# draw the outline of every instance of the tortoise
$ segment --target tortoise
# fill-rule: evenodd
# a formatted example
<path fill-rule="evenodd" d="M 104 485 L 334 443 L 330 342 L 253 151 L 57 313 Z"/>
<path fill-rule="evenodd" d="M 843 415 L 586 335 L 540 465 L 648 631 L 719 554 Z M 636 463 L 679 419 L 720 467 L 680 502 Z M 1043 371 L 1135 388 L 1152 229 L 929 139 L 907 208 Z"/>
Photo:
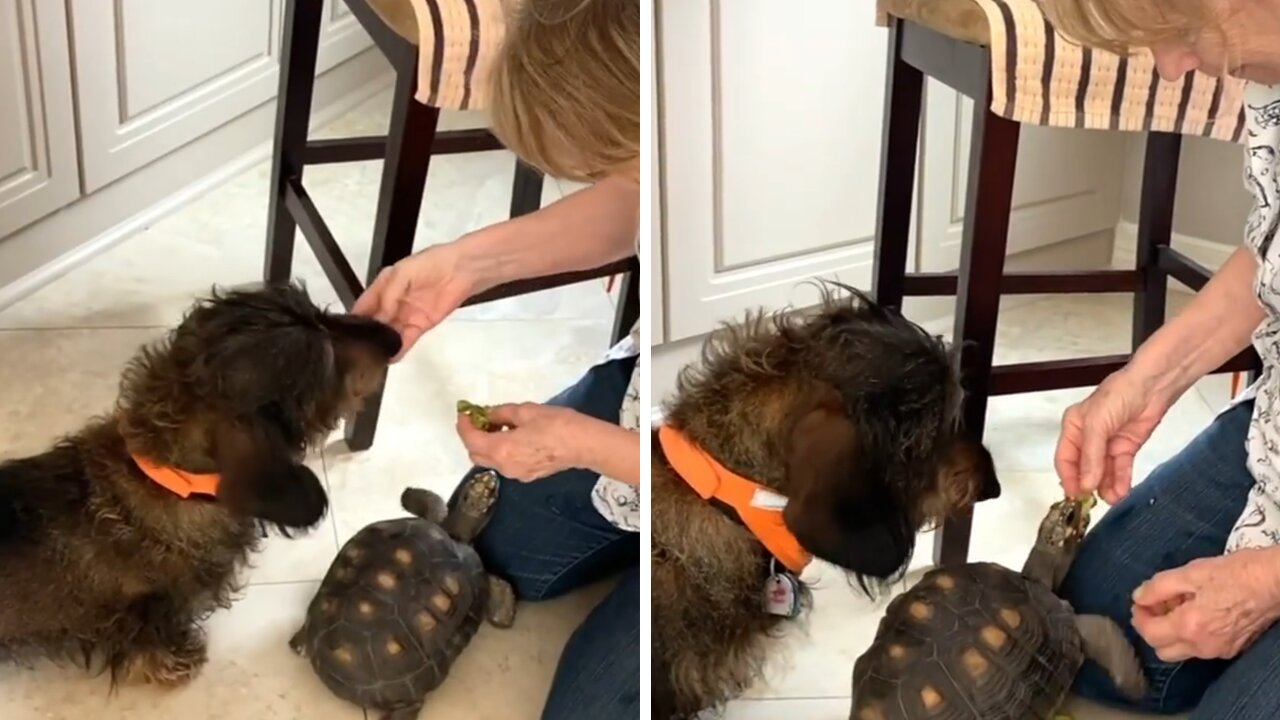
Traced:
<path fill-rule="evenodd" d="M 293 651 L 308 658 L 314 671 L 334 694 L 367 710 L 381 711 L 383 720 L 412 720 L 417 717 L 427 695 L 441 684 L 484 620 L 499 628 L 509 628 L 515 620 L 515 595 L 511 584 L 487 573 L 471 543 L 486 523 L 498 496 L 499 478 L 492 470 L 469 477 L 452 511 L 441 496 L 424 489 L 408 488 L 401 495 L 401 506 L 413 516 L 366 525 L 344 545 L 308 607 L 304 624 L 289 642 Z"/>
<path fill-rule="evenodd" d="M 932 569 L 916 584 L 890 602 L 870 648 L 854 662 L 851 720 L 1017 720 L 1058 718 L 1073 680 L 1087 657 L 1103 668 L 1122 693 L 1136 700 L 1146 695 L 1147 682 L 1136 652 L 1119 625 L 1106 616 L 1076 614 L 1070 605 L 1055 593 L 1072 562 L 1090 522 L 1089 512 L 1096 500 L 1091 496 L 1054 502 L 1041 524 L 1036 542 L 1020 573 L 995 563 L 977 562 Z"/>

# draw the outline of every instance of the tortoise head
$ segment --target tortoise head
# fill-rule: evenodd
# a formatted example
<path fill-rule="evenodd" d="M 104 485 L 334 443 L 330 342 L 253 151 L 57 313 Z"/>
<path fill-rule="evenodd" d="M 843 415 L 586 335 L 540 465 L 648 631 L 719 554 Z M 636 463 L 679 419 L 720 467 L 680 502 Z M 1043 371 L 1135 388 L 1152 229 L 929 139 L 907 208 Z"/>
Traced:
<path fill-rule="evenodd" d="M 1069 554 L 1073 554 L 1090 526 L 1090 512 L 1096 503 L 1096 497 L 1091 494 L 1082 498 L 1067 498 L 1054 503 L 1041 523 L 1037 539 L 1037 545 L 1044 549 Z"/>
<path fill-rule="evenodd" d="M 1066 498 L 1053 504 L 1041 523 L 1035 544 L 1024 565 L 1023 574 L 1042 582 L 1056 590 L 1064 578 L 1074 559 L 1080 544 L 1090 524 L 1090 511 L 1096 503 L 1096 499 L 1092 494 L 1083 498 Z"/>

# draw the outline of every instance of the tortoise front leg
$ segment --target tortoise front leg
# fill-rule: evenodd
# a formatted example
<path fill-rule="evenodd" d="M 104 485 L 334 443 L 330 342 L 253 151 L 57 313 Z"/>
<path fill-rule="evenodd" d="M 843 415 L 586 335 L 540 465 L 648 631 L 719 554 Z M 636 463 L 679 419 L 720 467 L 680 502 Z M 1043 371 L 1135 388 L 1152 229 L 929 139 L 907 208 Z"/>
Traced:
<path fill-rule="evenodd" d="M 510 628 L 514 623 L 516 608 L 516 598 L 513 587 L 508 582 L 490 574 L 488 580 L 489 585 L 488 604 L 486 610 L 486 616 L 489 623 L 495 627 L 502 628 Z"/>
<path fill-rule="evenodd" d="M 1106 671 L 1120 692 L 1135 701 L 1143 699 L 1149 689 L 1143 667 L 1134 648 L 1118 624 L 1108 617 L 1097 615 L 1076 615 L 1076 626 L 1083 641 L 1084 654 Z"/>
<path fill-rule="evenodd" d="M 295 654 L 306 657 L 305 639 L 307 628 L 305 621 L 302 627 L 289 639 L 289 647 Z"/>

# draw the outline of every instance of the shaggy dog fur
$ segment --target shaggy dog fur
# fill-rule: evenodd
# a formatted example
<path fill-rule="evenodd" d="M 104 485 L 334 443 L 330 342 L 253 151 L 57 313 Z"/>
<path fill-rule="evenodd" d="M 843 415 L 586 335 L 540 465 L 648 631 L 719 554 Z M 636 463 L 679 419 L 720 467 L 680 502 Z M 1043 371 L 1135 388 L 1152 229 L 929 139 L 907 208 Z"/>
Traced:
<path fill-rule="evenodd" d="M 176 685 L 193 678 L 207 658 L 201 622 L 214 609 L 227 606 L 237 588 L 236 573 L 259 544 L 263 524 L 287 531 L 313 527 L 327 511 L 327 496 L 317 476 L 302 463 L 307 448 L 322 439 L 375 389 L 401 342 L 394 330 L 370 320 L 320 311 L 300 287 L 285 285 L 219 295 L 196 304 L 181 324 L 158 343 L 140 350 L 124 371 L 115 412 L 96 419 L 43 454 L 0 463 L 0 654 L 19 662 L 39 656 L 96 664 L 111 672 L 112 684 L 126 680 Z M 191 472 L 222 474 L 217 499 L 181 498 L 142 475 L 129 452 Z"/>
<path fill-rule="evenodd" d="M 910 557 L 917 531 L 978 500 L 999 496 L 991 455 L 980 443 L 970 441 L 959 427 L 962 392 L 954 359 L 945 344 L 892 310 L 882 308 L 848 287 L 840 295 L 828 284 L 817 312 L 750 316 L 743 326 L 727 328 L 707 342 L 700 365 L 684 370 L 664 418 L 729 469 L 789 496 L 783 520 L 802 545 L 814 555 L 849 571 L 868 593 L 902 573 Z M 655 435 L 652 448 L 652 586 L 654 654 L 654 719 L 691 718 L 736 696 L 758 678 L 766 658 L 768 638 L 780 631 L 785 619 L 764 613 L 762 599 L 771 555 L 742 525 L 699 497 L 668 466 Z"/>

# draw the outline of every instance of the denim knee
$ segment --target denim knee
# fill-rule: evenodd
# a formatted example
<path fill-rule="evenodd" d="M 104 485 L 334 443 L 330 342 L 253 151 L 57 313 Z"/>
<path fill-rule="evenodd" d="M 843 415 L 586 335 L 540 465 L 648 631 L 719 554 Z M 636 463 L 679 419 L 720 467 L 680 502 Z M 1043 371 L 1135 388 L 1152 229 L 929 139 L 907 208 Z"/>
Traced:
<path fill-rule="evenodd" d="M 570 638 L 561 656 L 541 720 L 640 720 L 640 566 L 635 565 L 623 573 L 617 585 L 591 612 Z"/>
<path fill-rule="evenodd" d="M 1087 661 L 1076 681 L 1076 692 L 1098 702 L 1163 713 L 1182 712 L 1193 708 L 1226 666 L 1220 662 L 1196 660 L 1180 663 L 1162 662 L 1131 626 L 1132 591 L 1162 570 L 1180 567 L 1196 559 L 1219 554 L 1254 482 L 1246 466 L 1244 441 L 1252 408 L 1249 402 L 1225 412 L 1175 456 L 1161 465 L 1120 503 L 1111 509 L 1086 537 L 1059 593 L 1079 613 L 1109 616 L 1124 628 L 1145 666 L 1150 686 L 1149 696 L 1136 705 L 1121 697 L 1101 668 Z"/>
<path fill-rule="evenodd" d="M 1274 720 L 1280 716 L 1280 685 L 1276 681 L 1280 674 L 1280 626 L 1273 626 L 1239 657 L 1225 665 L 1225 670 L 1204 695 L 1200 703 L 1190 715 L 1190 720 Z"/>

